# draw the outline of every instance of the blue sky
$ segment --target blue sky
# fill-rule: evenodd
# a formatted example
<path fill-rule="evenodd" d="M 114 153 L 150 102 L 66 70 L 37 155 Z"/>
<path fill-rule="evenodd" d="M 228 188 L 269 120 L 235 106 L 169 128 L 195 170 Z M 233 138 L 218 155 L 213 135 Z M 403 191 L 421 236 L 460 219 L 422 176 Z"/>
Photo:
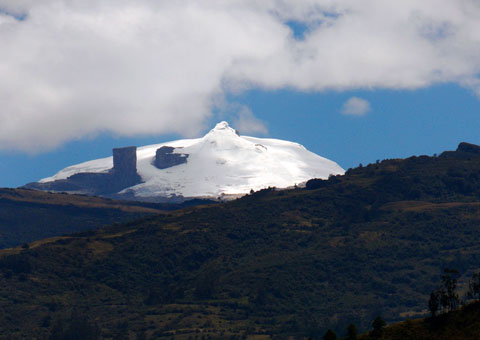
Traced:
<path fill-rule="evenodd" d="M 246 96 L 245 100 L 258 116 L 268 122 L 270 134 L 285 139 L 298 141 L 314 152 L 336 161 L 345 168 L 356 166 L 360 163 L 374 162 L 378 159 L 407 157 L 411 155 L 432 154 L 454 149 L 460 141 L 467 141 L 480 144 L 480 99 L 469 91 L 454 85 L 444 85 L 413 91 L 392 91 L 382 90 L 346 92 L 331 92 L 315 94 L 301 94 L 297 92 L 284 91 L 277 93 L 266 93 L 253 92 Z M 340 111 L 343 103 L 353 95 L 368 100 L 371 105 L 371 111 L 362 116 L 342 115 Z"/>
<path fill-rule="evenodd" d="M 14 187 L 49 176 L 69 165 L 111 155 L 111 148 L 129 145 L 140 146 L 188 137 L 199 137 L 221 120 L 227 120 L 243 134 L 265 136 L 299 142 L 312 151 L 337 162 L 345 168 L 382 159 L 436 153 L 454 149 L 460 141 L 479 143 L 480 79 L 480 4 L 477 0 L 448 1 L 430 0 L 417 1 L 285 0 L 180 1 L 160 2 L 153 0 L 121 1 L 81 1 L 58 0 L 32 1 L 0 0 L 0 187 Z"/>
<path fill-rule="evenodd" d="M 442 85 L 414 91 L 402 91 L 384 90 L 307 93 L 288 90 L 274 91 L 250 91 L 241 95 L 232 96 L 231 100 L 249 107 L 258 119 L 262 120 L 268 129 L 268 137 L 283 139 L 299 142 L 312 151 L 337 162 L 345 169 L 356 166 L 360 163 L 366 164 L 387 158 L 401 158 L 413 155 L 432 154 L 455 149 L 459 142 L 464 141 L 480 144 L 480 99 L 470 91 L 455 85 Z M 68 143 L 52 151 L 33 155 L 17 152 L 0 152 L 0 187 L 14 187 L 46 177 L 67 166 L 92 159 L 110 156 L 112 147 L 132 145 L 141 146 L 181 138 L 181 136 L 173 134 L 134 138 L 113 137 L 109 134 L 103 134 L 95 137 Z M 353 96 L 370 101 L 371 111 L 362 116 L 345 115 L 341 113 L 342 104 Z M 213 117 L 210 121 L 212 127 L 221 118 Z"/>

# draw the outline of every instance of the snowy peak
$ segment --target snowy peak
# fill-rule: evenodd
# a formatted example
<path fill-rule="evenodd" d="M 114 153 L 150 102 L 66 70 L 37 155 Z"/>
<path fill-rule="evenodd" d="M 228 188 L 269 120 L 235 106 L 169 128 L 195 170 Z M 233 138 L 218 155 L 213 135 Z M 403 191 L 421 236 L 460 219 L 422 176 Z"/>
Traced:
<path fill-rule="evenodd" d="M 43 190 L 78 192 L 90 194 L 126 197 L 130 199 L 151 200 L 168 197 L 217 197 L 227 195 L 240 195 L 271 186 L 283 188 L 304 182 L 312 178 L 326 178 L 330 175 L 343 174 L 344 170 L 336 163 L 310 152 L 300 144 L 279 140 L 241 136 L 223 120 L 204 136 L 197 139 L 180 140 L 149 146 L 116 150 L 113 157 L 90 161 L 63 169 L 53 176 L 34 183 L 29 187 Z M 120 164 L 132 169 L 136 169 L 135 173 L 124 176 L 123 171 L 119 169 Z"/>
<path fill-rule="evenodd" d="M 231 139 L 236 139 L 240 138 L 240 136 L 238 132 L 234 129 L 230 127 L 228 123 L 224 121 L 223 121 L 219 123 L 202 138 L 209 140 Z"/>
<path fill-rule="evenodd" d="M 239 149 L 253 147 L 253 144 L 242 137 L 238 133 L 235 129 L 231 128 L 227 122 L 224 121 L 219 123 L 202 138 L 200 140 L 196 148 L 200 147 L 220 151 L 229 151 L 234 152 Z"/>
<path fill-rule="evenodd" d="M 217 123 L 215 127 L 210 131 L 214 133 L 219 132 L 223 132 L 234 133 L 238 135 L 236 131 L 237 130 L 235 130 L 229 126 L 229 125 L 226 121 L 222 121 L 222 122 Z"/>

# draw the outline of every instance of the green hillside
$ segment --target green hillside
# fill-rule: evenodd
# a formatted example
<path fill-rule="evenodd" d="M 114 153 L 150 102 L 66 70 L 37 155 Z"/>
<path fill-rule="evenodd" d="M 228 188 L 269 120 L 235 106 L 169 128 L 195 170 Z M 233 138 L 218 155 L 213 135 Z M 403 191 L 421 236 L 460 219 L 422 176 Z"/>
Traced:
<path fill-rule="evenodd" d="M 389 322 L 426 315 L 428 294 L 437 286 L 439 276 L 446 267 L 458 269 L 464 275 L 460 282 L 480 268 L 480 157 L 476 150 L 464 147 L 437 157 L 414 157 L 404 160 L 387 160 L 348 171 L 346 175 L 308 182 L 307 188 L 284 191 L 264 190 L 227 204 L 176 211 L 102 229 L 34 243 L 27 248 L 6 249 L 0 255 L 0 326 L 4 331 L 2 340 L 19 335 L 32 339 L 47 339 L 57 329 L 68 330 L 81 315 L 85 324 L 97 329 L 103 339 L 239 339 L 301 339 L 308 336 L 317 337 L 331 327 L 342 335 L 348 324 L 353 323 L 361 330 L 367 330 L 375 317 L 381 315 Z"/>

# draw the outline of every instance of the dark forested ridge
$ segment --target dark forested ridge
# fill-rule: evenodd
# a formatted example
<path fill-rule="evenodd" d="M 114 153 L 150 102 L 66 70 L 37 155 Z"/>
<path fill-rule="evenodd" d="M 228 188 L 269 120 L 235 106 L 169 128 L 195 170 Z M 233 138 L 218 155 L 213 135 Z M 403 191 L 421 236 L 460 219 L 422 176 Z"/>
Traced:
<path fill-rule="evenodd" d="M 278 191 L 269 188 L 222 205 L 191 208 L 65 237 L 37 242 L 25 247 L 0 251 L 0 327 L 6 334 L 45 339 L 54 334 L 58 339 L 76 324 L 79 314 L 92 331 L 92 338 L 113 339 L 280 339 L 290 337 L 320 339 L 328 327 L 342 335 L 350 323 L 356 324 L 360 331 L 369 329 L 373 319 L 380 315 L 389 322 L 428 315 L 428 298 L 444 268 L 456 268 L 461 274 L 459 286 L 480 267 L 480 157 L 475 148 L 461 147 L 455 152 L 448 152 L 436 157 L 413 157 L 403 160 L 388 160 L 349 170 L 345 176 L 335 176 L 326 181 L 312 180 L 305 189 Z"/>
<path fill-rule="evenodd" d="M 388 326 L 381 330 L 380 334 L 375 334 L 375 332 L 371 331 L 358 337 L 358 340 L 374 340 L 378 339 L 387 340 L 476 340 L 480 338 L 480 302 L 476 302 L 467 305 L 458 310 L 433 318 L 430 317 L 416 320 L 409 320 Z"/>
<path fill-rule="evenodd" d="M 182 204 L 159 204 L 121 201 L 82 195 L 75 195 L 56 193 L 50 193 L 25 189 L 0 189 L 0 249 L 19 245 L 26 242 L 32 242 L 43 238 L 50 237 L 98 228 L 110 224 L 131 221 L 143 216 L 157 214 L 166 210 L 178 209 L 195 203 L 207 203 L 202 201 L 194 202 L 186 202 Z"/>

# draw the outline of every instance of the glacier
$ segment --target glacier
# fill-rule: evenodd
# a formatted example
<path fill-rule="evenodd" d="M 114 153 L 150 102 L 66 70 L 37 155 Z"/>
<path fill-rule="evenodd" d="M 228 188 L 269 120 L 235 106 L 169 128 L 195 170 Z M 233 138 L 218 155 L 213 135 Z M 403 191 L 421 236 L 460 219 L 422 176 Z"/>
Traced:
<path fill-rule="evenodd" d="M 176 196 L 188 198 L 198 197 L 207 198 L 231 198 L 268 187 L 285 188 L 303 183 L 312 178 L 320 178 L 325 179 L 332 175 L 344 174 L 344 170 L 336 163 L 309 151 L 298 143 L 276 139 L 241 136 L 226 121 L 219 123 L 203 137 L 194 139 L 186 139 L 140 147 L 136 151 L 136 162 L 137 172 L 141 179 L 141 183 L 122 189 L 118 194 L 141 200 L 158 197 L 172 197 Z M 83 173 L 108 173 L 113 167 L 113 157 L 107 157 L 67 167 L 51 177 L 40 180 L 37 184 L 42 185 L 58 181 L 67 180 L 72 176 Z M 165 146 L 174 154 L 179 154 L 185 157 L 184 163 L 161 169 L 155 166 L 156 151 Z"/>

